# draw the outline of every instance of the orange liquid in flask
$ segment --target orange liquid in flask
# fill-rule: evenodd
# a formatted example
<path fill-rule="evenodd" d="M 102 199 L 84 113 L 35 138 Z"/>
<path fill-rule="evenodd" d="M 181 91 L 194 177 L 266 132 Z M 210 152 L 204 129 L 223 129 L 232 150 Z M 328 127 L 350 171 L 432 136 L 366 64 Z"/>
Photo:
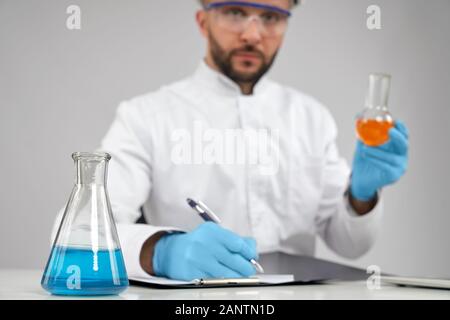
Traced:
<path fill-rule="evenodd" d="M 379 121 L 372 119 L 358 119 L 356 125 L 356 127 L 359 138 L 368 146 L 378 146 L 388 141 L 389 139 L 389 129 L 395 125 L 392 121 Z"/>

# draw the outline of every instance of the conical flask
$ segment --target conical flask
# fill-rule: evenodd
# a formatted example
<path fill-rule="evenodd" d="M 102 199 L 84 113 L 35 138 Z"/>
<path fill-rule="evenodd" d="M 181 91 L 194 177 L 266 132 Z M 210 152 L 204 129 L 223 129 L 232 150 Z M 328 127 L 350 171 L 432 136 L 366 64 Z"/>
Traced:
<path fill-rule="evenodd" d="M 369 75 L 369 86 L 366 98 L 365 108 L 356 117 L 356 130 L 358 138 L 368 146 L 378 146 L 388 141 L 389 139 L 389 129 L 394 126 L 394 120 L 388 108 L 388 102 L 390 87 L 391 76 L 386 74 L 378 73 L 373 73 Z"/>
<path fill-rule="evenodd" d="M 72 154 L 76 169 L 76 180 L 57 233 L 53 245 L 41 282 L 42 287 L 53 294 L 62 295 L 101 295 L 118 294 L 127 288 L 129 283 L 107 192 L 107 169 L 110 155 L 106 153 L 83 153 L 77 152 Z"/>

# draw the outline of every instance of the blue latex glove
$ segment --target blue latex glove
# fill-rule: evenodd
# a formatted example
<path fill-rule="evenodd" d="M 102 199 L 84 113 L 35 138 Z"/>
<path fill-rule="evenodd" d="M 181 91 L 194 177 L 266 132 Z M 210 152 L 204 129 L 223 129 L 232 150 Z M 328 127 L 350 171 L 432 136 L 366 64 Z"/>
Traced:
<path fill-rule="evenodd" d="M 369 147 L 358 139 L 353 162 L 350 191 L 353 197 L 362 201 L 367 201 L 373 199 L 379 189 L 395 182 L 404 174 L 407 168 L 408 158 L 408 130 L 402 121 L 395 121 L 395 126 L 389 130 L 389 140 L 385 143 L 376 147 Z"/>
<path fill-rule="evenodd" d="M 154 250 L 153 261 L 153 268 L 156 275 L 176 279 L 189 281 L 194 279 L 207 278 L 229 278 L 246 277 L 256 274 L 255 269 L 249 260 L 258 258 L 256 247 L 256 243 L 254 239 L 241 237 L 213 222 L 205 222 L 189 233 L 178 233 L 165 235 L 157 242 Z"/>

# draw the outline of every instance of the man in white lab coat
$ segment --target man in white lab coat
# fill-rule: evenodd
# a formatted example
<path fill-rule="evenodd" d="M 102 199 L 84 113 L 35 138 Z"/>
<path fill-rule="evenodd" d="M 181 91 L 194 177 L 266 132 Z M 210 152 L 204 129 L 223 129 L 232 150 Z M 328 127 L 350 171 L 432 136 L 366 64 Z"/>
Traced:
<path fill-rule="evenodd" d="M 367 147 L 358 140 L 351 170 L 339 153 L 336 146 L 337 128 L 332 116 L 326 107 L 310 96 L 272 81 L 265 76 L 282 44 L 290 12 L 297 2 L 289 0 L 268 0 L 218 1 L 202 1 L 203 8 L 195 14 L 198 26 L 207 43 L 206 55 L 192 76 L 148 94 L 120 103 L 114 123 L 102 142 L 101 150 L 111 154 L 108 182 L 109 193 L 129 276 L 155 275 L 187 280 L 195 278 L 249 276 L 256 272 L 249 260 L 258 258 L 258 253 L 280 251 L 292 254 L 314 255 L 316 236 L 320 236 L 330 248 L 344 257 L 355 258 L 367 252 L 374 242 L 382 213 L 380 193 L 381 188 L 398 180 L 406 171 L 408 144 L 407 130 L 400 121 L 390 131 L 390 141 L 378 147 Z M 221 225 L 203 222 L 185 202 L 188 197 L 205 202 L 221 218 Z M 135 224 L 141 213 L 141 207 L 147 224 Z"/>

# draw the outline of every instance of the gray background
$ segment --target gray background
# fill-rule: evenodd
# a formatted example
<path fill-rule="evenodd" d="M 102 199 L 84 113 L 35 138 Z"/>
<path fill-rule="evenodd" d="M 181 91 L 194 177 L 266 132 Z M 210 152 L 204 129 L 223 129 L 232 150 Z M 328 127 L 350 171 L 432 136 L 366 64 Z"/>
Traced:
<path fill-rule="evenodd" d="M 49 236 L 56 212 L 65 204 L 72 187 L 74 171 L 70 154 L 75 151 L 96 149 L 111 123 L 119 101 L 153 90 L 190 74 L 204 55 L 204 43 L 194 23 L 194 12 L 198 8 L 194 0 L 149 1 L 73 0 L 42 0 L 38 1 L 0 0 L 0 178 L 0 268 L 43 268 L 49 253 Z M 449 134 L 450 68 L 450 0 L 421 1 L 417 0 L 309 0 L 295 12 L 284 46 L 271 73 L 271 77 L 315 96 L 330 108 L 340 128 L 339 144 L 342 154 L 351 162 L 355 141 L 353 116 L 363 107 L 368 72 L 383 71 L 393 74 L 392 93 L 390 103 L 392 113 L 406 122 L 411 132 L 410 167 L 405 177 L 396 185 L 385 189 L 385 215 L 381 233 L 375 246 L 366 256 L 348 263 L 366 268 L 369 264 L 377 264 L 386 272 L 450 277 L 450 215 L 447 208 L 450 173 L 447 165 L 450 154 Z M 369 31 L 366 27 L 366 8 L 371 4 L 378 4 L 382 10 L 382 31 Z M 82 10 L 82 31 L 66 30 L 66 8 L 71 4 L 80 5 Z M 317 256 L 344 262 L 320 244 Z"/>

